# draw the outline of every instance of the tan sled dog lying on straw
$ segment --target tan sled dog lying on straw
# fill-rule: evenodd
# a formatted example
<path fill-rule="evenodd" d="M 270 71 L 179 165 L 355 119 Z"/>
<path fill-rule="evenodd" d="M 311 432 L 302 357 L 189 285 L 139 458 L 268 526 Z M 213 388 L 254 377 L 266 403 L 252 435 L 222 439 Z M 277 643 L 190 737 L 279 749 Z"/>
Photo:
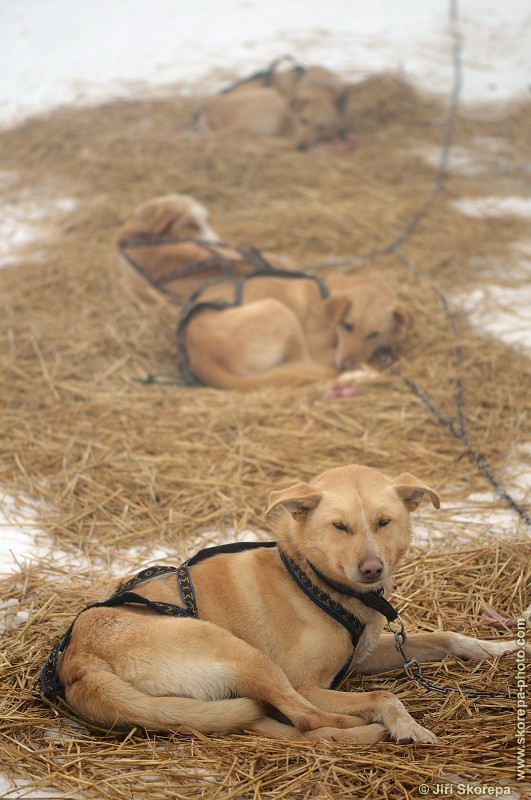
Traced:
<path fill-rule="evenodd" d="M 118 233 L 118 260 L 121 277 L 120 294 L 148 301 L 163 295 L 174 302 L 183 303 L 192 296 L 183 315 L 179 331 L 181 366 L 189 379 L 220 388 L 250 389 L 255 387 L 305 383 L 335 376 L 368 360 L 379 349 L 396 349 L 413 324 L 413 313 L 398 302 L 393 288 L 381 278 L 364 273 L 355 275 L 329 274 L 324 282 L 302 272 L 290 273 L 284 258 L 251 253 L 252 248 L 232 248 L 223 243 L 211 226 L 207 209 L 190 196 L 176 194 L 155 198 L 139 206 Z"/>
<path fill-rule="evenodd" d="M 235 87 L 207 99 L 196 121 L 196 128 L 202 131 L 224 131 L 229 134 L 241 133 L 269 137 L 286 137 L 299 150 L 306 150 L 318 144 L 338 140 L 344 136 L 342 109 L 345 85 L 338 75 L 323 67 L 314 66 L 300 71 L 294 70 L 273 72 L 271 85 L 265 85 L 261 79 L 238 82 Z"/>
<path fill-rule="evenodd" d="M 370 359 L 378 350 L 386 349 L 395 350 L 413 323 L 413 313 L 398 303 L 393 289 L 381 278 L 365 274 L 351 275 L 330 274 L 324 283 L 302 273 L 293 277 L 280 271 L 275 275 L 250 275 L 241 285 L 241 303 L 222 309 L 207 304 L 221 300 L 231 303 L 236 293 L 232 283 L 209 286 L 194 298 L 194 304 L 182 318 L 179 333 L 181 356 L 192 375 L 203 384 L 228 389 L 250 389 L 256 387 L 306 383 L 337 376 L 338 372 L 351 369 Z M 198 305 L 205 302 L 201 310 Z"/>
<path fill-rule="evenodd" d="M 382 595 L 391 592 L 393 575 L 410 541 L 409 513 L 417 508 L 424 494 L 439 508 L 439 495 L 428 485 L 407 472 L 392 480 L 371 468 L 353 465 L 328 470 L 310 482 L 271 492 L 267 514 L 275 511 L 277 542 L 239 544 L 205 549 L 179 568 L 153 567 L 128 582 L 104 604 L 84 610 L 52 654 L 43 672 L 43 684 L 49 697 L 61 683 L 68 703 L 78 713 L 109 727 L 116 723 L 135 723 L 149 729 L 187 729 L 223 733 L 246 730 L 272 736 L 374 742 L 390 737 L 395 741 L 435 743 L 435 736 L 413 719 L 395 696 L 388 691 L 342 692 L 334 689 L 349 671 L 372 674 L 401 666 L 392 635 L 382 634 L 386 619 L 396 613 Z M 455 633 L 437 632 L 409 636 L 409 655 L 421 661 L 441 660 L 448 655 L 476 659 L 505 655 L 517 649 L 514 641 L 482 641 Z"/>

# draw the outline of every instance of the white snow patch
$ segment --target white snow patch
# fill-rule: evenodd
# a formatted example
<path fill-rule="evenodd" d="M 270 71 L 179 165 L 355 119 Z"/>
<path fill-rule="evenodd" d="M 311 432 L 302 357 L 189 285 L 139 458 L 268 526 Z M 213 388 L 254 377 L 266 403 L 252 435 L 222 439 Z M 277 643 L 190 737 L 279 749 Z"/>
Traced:
<path fill-rule="evenodd" d="M 467 312 L 470 320 L 475 327 L 511 345 L 516 345 L 531 350 L 531 283 L 527 282 L 516 288 L 491 285 L 473 289 L 465 293 L 455 294 L 452 298 L 455 304 Z"/>
<path fill-rule="evenodd" d="M 464 198 L 454 201 L 453 205 L 464 215 L 477 218 L 494 216 L 497 217 L 506 215 L 527 216 L 531 216 L 531 197 L 484 197 L 480 198 Z"/>
<path fill-rule="evenodd" d="M 64 103 L 95 103 L 115 96 L 137 94 L 140 87 L 168 87 L 185 84 L 192 90 L 215 91 L 220 87 L 219 70 L 242 75 L 261 69 L 278 56 L 288 52 L 304 63 L 321 63 L 341 72 L 348 79 L 382 69 L 400 70 L 411 79 L 433 91 L 447 93 L 452 79 L 450 52 L 452 41 L 447 2 L 430 0 L 412 5 L 381 0 L 357 7 L 342 0 L 292 0 L 289 4 L 281 0 L 226 0 L 222 8 L 210 2 L 186 4 L 168 0 L 151 0 L 148 13 L 144 0 L 95 0 L 89 5 L 62 0 L 19 0 L 0 5 L 0 100 L 4 125 Z M 463 93 L 464 100 L 498 99 L 526 93 L 529 80 L 529 46 L 531 27 L 528 0 L 514 0 L 502 6 L 495 0 L 469 0 L 459 11 L 458 31 L 463 41 L 464 78 Z"/>
<path fill-rule="evenodd" d="M 508 156 L 511 151 L 510 145 L 503 139 L 487 136 L 474 138 L 469 146 L 453 145 L 450 151 L 447 166 L 447 172 L 471 176 L 486 173 L 500 173 L 512 166 Z M 435 145 L 416 145 L 412 150 L 431 166 L 438 168 L 441 160 L 441 148 Z"/>
<path fill-rule="evenodd" d="M 72 198 L 64 197 L 59 197 L 44 201 L 35 198 L 31 192 L 22 192 L 16 202 L 6 202 L 0 205 L 0 268 L 16 262 L 19 257 L 19 252 L 22 247 L 37 240 L 45 238 L 48 233 L 45 229 L 44 225 L 53 221 L 55 215 L 71 211 L 76 207 L 77 201 Z M 36 254 L 32 253 L 32 258 Z"/>
<path fill-rule="evenodd" d="M 42 556 L 44 551 L 42 545 L 37 544 L 36 537 L 39 531 L 36 521 L 36 512 L 34 504 L 28 499 L 23 497 L 16 498 L 4 493 L 0 493 L 0 573 L 13 572 L 18 568 L 17 564 L 24 560 Z"/>
<path fill-rule="evenodd" d="M 441 505 L 446 511 L 451 510 L 451 517 L 439 518 L 436 510 L 427 504 L 421 506 L 412 519 L 413 545 L 424 547 L 433 544 L 438 551 L 447 544 L 453 549 L 458 546 L 474 546 L 486 540 L 486 536 L 495 536 L 498 540 L 502 539 L 514 541 L 529 537 L 516 511 L 503 501 L 494 490 L 472 493 L 465 500 L 455 501 L 445 499 L 446 494 L 450 499 L 452 495 L 452 487 L 446 487 L 441 493 Z M 531 443 L 522 443 L 507 457 L 507 466 L 495 477 L 520 507 L 526 508 L 531 496 Z"/>
<path fill-rule="evenodd" d="M 0 773 L 0 797 L 7 797 L 11 800 L 23 800 L 24 798 L 31 797 L 31 800 L 36 799 L 42 800 L 63 797 L 68 797 L 62 792 L 51 788 L 47 789 L 33 789 L 34 785 L 31 781 L 17 779 L 13 781 Z"/>
<path fill-rule="evenodd" d="M 467 313 L 471 323 L 483 333 L 497 338 L 512 346 L 531 350 L 531 241 L 522 241 L 512 245 L 518 258 L 510 260 L 510 265 L 493 262 L 482 265 L 487 282 L 483 285 L 465 291 L 454 292 L 450 297 L 451 302 Z M 529 198 L 529 213 L 531 213 L 531 198 Z"/>

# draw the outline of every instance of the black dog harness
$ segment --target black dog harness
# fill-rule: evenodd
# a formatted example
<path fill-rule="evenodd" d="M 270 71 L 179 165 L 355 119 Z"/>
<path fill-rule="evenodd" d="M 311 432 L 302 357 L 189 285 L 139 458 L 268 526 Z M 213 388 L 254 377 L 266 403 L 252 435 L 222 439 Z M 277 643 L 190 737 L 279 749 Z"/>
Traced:
<path fill-rule="evenodd" d="M 236 88 L 250 82 L 260 79 L 263 86 L 268 87 L 273 84 L 274 75 L 279 65 L 285 62 L 291 63 L 292 65 L 289 71 L 295 73 L 299 78 L 306 72 L 306 68 L 301 66 L 291 55 L 287 54 L 273 60 L 266 69 L 257 71 L 244 78 L 234 81 L 228 86 L 221 90 L 220 94 L 226 94 L 231 92 Z"/>
<path fill-rule="evenodd" d="M 241 274 L 247 272 L 251 264 L 251 270 L 262 267 L 267 263 L 259 251 L 253 247 L 246 247 L 232 248 L 239 256 L 235 258 L 229 258 L 218 251 L 215 246 L 205 240 L 194 238 L 185 238 L 161 235 L 157 237 L 131 237 L 120 240 L 119 245 L 120 254 L 135 271 L 148 283 L 155 289 L 161 292 L 175 302 L 175 298 L 167 288 L 167 284 L 179 279 L 201 274 L 205 277 L 201 287 L 224 280 L 234 279 Z M 210 255 L 192 263 L 170 268 L 164 273 L 155 278 L 149 272 L 130 251 L 176 244 L 193 244 L 201 247 Z M 220 242 L 219 246 L 227 246 Z"/>
<path fill-rule="evenodd" d="M 180 370 L 184 381 L 190 385 L 200 385 L 200 382 L 194 374 L 191 367 L 186 344 L 186 332 L 191 319 L 198 313 L 206 309 L 221 311 L 240 306 L 243 301 L 245 285 L 248 281 L 258 277 L 272 277 L 290 280 L 310 280 L 317 284 L 321 298 L 325 300 L 328 296 L 328 291 L 323 281 L 317 276 L 294 270 L 278 269 L 273 267 L 258 251 L 254 251 L 254 262 L 258 264 L 254 270 L 245 274 L 232 278 L 234 287 L 232 301 L 217 300 L 207 301 L 202 301 L 198 298 L 205 288 L 214 284 L 226 282 L 227 278 L 203 284 L 190 295 L 183 310 L 177 330 L 177 338 L 180 361 Z"/>
<path fill-rule="evenodd" d="M 180 617 L 199 618 L 195 593 L 189 570 L 191 566 L 216 555 L 235 553 L 264 547 L 271 548 L 278 547 L 276 541 L 266 542 L 240 542 L 204 548 L 177 568 L 172 566 L 154 566 L 143 570 L 126 582 L 107 600 L 90 604 L 78 614 L 63 637 L 53 647 L 41 672 L 41 685 L 43 697 L 51 703 L 64 696 L 64 689 L 58 680 L 58 661 L 68 644 L 77 618 L 88 609 L 102 607 L 115 607 L 127 604 L 141 604 L 160 614 Z M 312 582 L 299 565 L 278 548 L 280 557 L 288 572 L 302 590 L 315 604 L 347 630 L 351 638 L 353 652 L 330 684 L 330 688 L 336 688 L 347 674 L 355 649 L 365 628 L 365 624 Z M 175 574 L 183 607 L 168 603 L 149 600 L 131 590 L 144 581 L 169 574 Z M 343 584 L 339 584 L 326 577 L 309 562 L 307 563 L 319 579 L 336 591 L 358 599 L 369 608 L 376 610 L 390 621 L 397 619 L 398 614 L 383 596 L 383 590 L 372 592 L 360 593 Z"/>

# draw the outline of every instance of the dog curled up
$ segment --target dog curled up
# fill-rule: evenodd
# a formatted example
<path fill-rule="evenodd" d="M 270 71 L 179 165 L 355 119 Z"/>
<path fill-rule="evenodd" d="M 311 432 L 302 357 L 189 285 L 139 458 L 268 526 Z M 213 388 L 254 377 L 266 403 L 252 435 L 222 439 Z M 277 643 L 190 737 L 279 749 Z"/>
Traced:
<path fill-rule="evenodd" d="M 251 248 L 234 248 L 226 245 L 211 226 L 207 209 L 188 195 L 176 194 L 155 198 L 139 206 L 129 221 L 122 226 L 117 237 L 121 297 L 148 302 L 165 297 L 178 304 L 186 304 L 179 329 L 179 345 L 182 368 L 189 380 L 224 389 L 246 389 L 287 384 L 295 385 L 334 377 L 365 362 L 381 349 L 395 351 L 413 326 L 413 313 L 398 301 L 393 289 L 383 278 L 365 273 L 346 275 L 330 273 L 324 282 L 302 272 L 290 273 L 288 260 L 278 256 L 261 255 Z"/>
<path fill-rule="evenodd" d="M 265 85 L 263 76 L 237 82 L 235 86 L 206 100 L 193 126 L 201 132 L 217 131 L 233 134 L 246 134 L 265 137 L 283 138 L 292 143 L 296 149 L 304 151 L 319 144 L 331 142 L 345 137 L 342 115 L 342 108 L 345 98 L 345 84 L 335 73 L 323 67 L 313 66 L 302 70 L 274 71 L 271 76 L 270 85 Z"/>
<path fill-rule="evenodd" d="M 74 712 L 104 725 L 135 724 L 151 730 L 193 730 L 211 733 L 249 731 L 273 737 L 338 740 L 348 739 L 369 744 L 389 738 L 398 742 L 435 743 L 436 737 L 409 714 L 402 703 L 389 691 L 346 692 L 335 689 L 347 674 L 375 674 L 402 666 L 392 635 L 383 633 L 385 622 L 397 614 L 386 599 L 392 590 L 393 578 L 411 537 L 409 517 L 425 496 L 439 508 L 439 495 L 430 485 L 406 472 L 392 479 L 370 467 L 351 465 L 327 470 L 308 483 L 303 482 L 271 492 L 266 514 L 273 514 L 276 541 L 246 543 L 204 549 L 179 568 L 153 567 L 123 585 L 108 601 L 94 605 L 80 613 L 43 671 L 45 696 L 61 690 Z M 515 652 L 515 641 L 486 641 L 442 631 L 409 635 L 409 655 L 419 661 L 443 660 L 448 654 L 464 659 L 483 659 Z"/>
<path fill-rule="evenodd" d="M 392 288 L 382 278 L 365 274 L 349 275 L 329 275 L 324 283 L 308 275 L 300 274 L 294 277 L 280 271 L 275 274 L 252 274 L 238 284 L 239 302 L 234 304 L 235 287 L 229 282 L 208 287 L 194 295 L 194 302 L 181 320 L 179 331 L 182 358 L 193 378 L 204 384 L 225 389 L 251 389 L 264 386 L 295 385 L 336 377 L 342 371 L 356 368 L 380 350 L 395 350 L 413 324 L 413 314 L 398 302 Z M 226 307 L 219 307 L 219 301 L 226 301 Z"/>

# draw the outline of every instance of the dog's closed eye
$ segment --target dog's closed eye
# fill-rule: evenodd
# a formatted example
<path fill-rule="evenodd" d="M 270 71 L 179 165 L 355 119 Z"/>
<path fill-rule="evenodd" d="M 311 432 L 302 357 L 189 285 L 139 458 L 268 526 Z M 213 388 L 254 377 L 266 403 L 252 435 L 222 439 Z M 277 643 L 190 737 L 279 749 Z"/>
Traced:
<path fill-rule="evenodd" d="M 341 323 L 343 328 L 348 332 L 352 332 L 354 329 L 354 325 L 355 324 L 344 321 Z"/>
<path fill-rule="evenodd" d="M 348 526 L 340 522 L 334 522 L 333 525 L 336 529 L 343 532 L 347 532 L 349 531 Z"/>
<path fill-rule="evenodd" d="M 377 528 L 381 528 L 385 527 L 390 524 L 391 520 L 391 519 L 386 517 L 382 517 L 377 520 Z"/>
<path fill-rule="evenodd" d="M 368 334 L 365 338 L 367 339 L 365 340 L 370 340 L 374 339 L 380 335 L 378 331 L 372 331 L 372 332 Z"/>
<path fill-rule="evenodd" d="M 184 227 L 187 231 L 194 232 L 199 232 L 200 230 L 199 226 L 196 223 L 192 222 L 188 222 Z"/>

